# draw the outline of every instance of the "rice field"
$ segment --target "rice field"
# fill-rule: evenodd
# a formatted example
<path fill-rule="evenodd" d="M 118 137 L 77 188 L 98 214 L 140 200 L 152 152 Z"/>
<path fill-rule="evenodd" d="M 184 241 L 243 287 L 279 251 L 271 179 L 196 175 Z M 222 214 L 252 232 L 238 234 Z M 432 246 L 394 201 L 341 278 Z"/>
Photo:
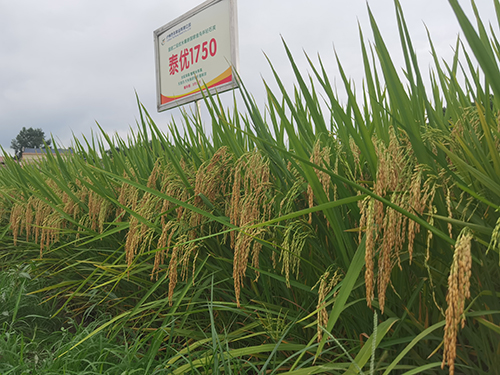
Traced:
<path fill-rule="evenodd" d="M 430 72 L 421 72 L 399 1 L 394 2 L 406 67 L 395 67 L 374 18 L 370 16 L 373 44 L 360 35 L 365 74 L 361 100 L 339 61 L 347 104 L 341 102 L 322 63 L 309 60 L 312 76 L 304 76 L 284 43 L 296 80 L 295 92 L 289 93 L 271 64 L 278 89 L 275 93 L 267 86 L 268 103 L 261 111 L 243 85 L 241 91 L 246 108 L 225 109 L 217 97 L 204 98 L 211 117 L 211 137 L 206 136 L 198 116 L 185 113 L 183 124 L 172 123 L 166 133 L 154 123 L 138 99 L 139 127 L 125 140 L 102 133 L 92 139 L 74 140 L 74 154 L 69 157 L 49 153 L 43 162 L 23 166 L 6 158 L 7 168 L 0 170 L 0 233 L 2 272 L 28 266 L 26 273 L 41 285 L 23 294 L 10 292 L 15 301 L 32 295 L 43 306 L 51 306 L 50 318 L 74 323 L 76 341 L 51 351 L 60 364 L 99 343 L 91 373 L 125 373 L 119 361 L 102 359 L 105 352 L 129 353 L 129 373 L 174 374 L 406 374 L 429 373 L 492 374 L 500 368 L 500 42 L 479 17 L 469 21 L 456 0 L 449 0 L 464 32 L 452 61 L 443 62 L 429 40 L 435 64 Z M 11 333 L 20 304 L 16 303 L 3 329 Z M 431 87 L 424 86 L 424 74 L 429 74 Z M 494 1 L 500 24 L 500 3 Z M 66 373 L 82 373 L 74 368 Z"/>

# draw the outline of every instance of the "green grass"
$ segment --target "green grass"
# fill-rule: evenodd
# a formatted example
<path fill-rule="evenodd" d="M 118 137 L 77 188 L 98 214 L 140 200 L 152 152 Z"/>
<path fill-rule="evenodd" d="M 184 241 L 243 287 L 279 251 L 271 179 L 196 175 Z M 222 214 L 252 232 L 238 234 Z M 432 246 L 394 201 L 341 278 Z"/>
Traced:
<path fill-rule="evenodd" d="M 123 342 L 109 340 L 104 334 L 97 335 L 85 343 L 87 344 L 69 353 L 64 357 L 59 356 L 106 321 L 106 317 L 102 316 L 95 320 L 84 319 L 79 324 L 68 315 L 63 317 L 51 318 L 56 310 L 56 306 L 50 303 L 46 303 L 37 295 L 29 294 L 41 287 L 42 280 L 32 279 L 30 270 L 31 266 L 27 265 L 21 268 L 6 270 L 0 273 L 0 289 L 2 312 L 0 319 L 0 374 L 48 374 L 113 373 L 120 374 L 129 370 L 141 371 L 137 363 L 142 355 L 132 348 L 127 348 Z"/>

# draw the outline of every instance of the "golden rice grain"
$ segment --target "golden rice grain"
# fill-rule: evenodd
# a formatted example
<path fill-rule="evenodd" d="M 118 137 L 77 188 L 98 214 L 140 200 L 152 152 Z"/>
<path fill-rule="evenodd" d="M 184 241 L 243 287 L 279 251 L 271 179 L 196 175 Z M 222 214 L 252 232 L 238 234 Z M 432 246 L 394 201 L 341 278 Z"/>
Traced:
<path fill-rule="evenodd" d="M 181 250 L 181 245 L 175 245 L 172 250 L 171 257 L 169 262 L 168 277 L 169 279 L 168 298 L 170 306 L 172 306 L 174 293 L 177 282 L 177 278 L 178 272 L 177 274 L 178 258 L 179 253 Z M 183 241 L 183 240 L 188 238 L 185 236 L 179 238 L 179 243 Z"/>
<path fill-rule="evenodd" d="M 17 240 L 21 230 L 23 217 L 25 216 L 25 212 L 24 205 L 23 205 L 19 203 L 14 203 L 11 210 L 10 220 L 10 224 L 13 236 L 13 242 L 16 247 L 17 245 Z"/>
<path fill-rule="evenodd" d="M 365 201 L 366 210 L 363 213 L 365 219 L 363 220 L 366 228 L 365 253 L 365 282 L 367 305 L 371 308 L 372 303 L 374 296 L 374 268 L 375 246 L 374 234 L 375 230 L 374 223 L 374 200 L 371 198 L 366 198 Z"/>
<path fill-rule="evenodd" d="M 320 278 L 316 284 L 310 289 L 312 290 L 316 288 L 319 283 L 318 294 L 318 302 L 316 306 L 318 323 L 317 324 L 317 332 L 318 336 L 317 341 L 320 342 L 323 336 L 323 327 L 326 327 L 328 324 L 328 314 L 326 310 L 326 303 L 325 299 L 332 289 L 339 283 L 341 279 L 341 275 L 338 269 L 334 273 L 331 265 Z M 331 298 L 335 298 L 337 293 L 335 293 Z"/>
<path fill-rule="evenodd" d="M 456 241 L 454 254 L 448 282 L 448 291 L 446 299 L 448 306 L 446 313 L 446 323 L 444 331 L 444 348 L 443 359 L 441 369 L 447 364 L 451 375 L 454 374 L 456 354 L 456 343 L 459 323 L 461 323 L 461 327 L 464 328 L 465 322 L 464 310 L 465 300 L 470 297 L 470 281 L 472 261 L 471 252 L 471 247 L 473 235 L 471 231 L 466 226 L 462 231 Z"/>
<path fill-rule="evenodd" d="M 164 223 L 162 227 L 162 233 L 158 241 L 157 245 L 157 249 L 155 253 L 154 265 L 151 274 L 151 281 L 156 275 L 156 280 L 158 280 L 158 275 L 160 267 L 164 262 L 168 254 L 172 239 L 178 227 L 178 223 L 173 221 L 169 221 Z"/>
<path fill-rule="evenodd" d="M 271 200 L 267 201 L 267 196 L 272 195 L 268 193 L 269 185 L 269 168 L 268 163 L 258 152 L 254 151 L 241 157 L 236 163 L 234 170 L 233 186 L 231 200 L 228 210 L 230 218 L 231 224 L 238 226 L 243 229 L 236 233 L 232 232 L 231 237 L 231 245 L 234 249 L 233 272 L 233 277 L 235 285 L 235 293 L 238 307 L 240 304 L 240 293 L 243 286 L 243 279 L 246 273 L 249 255 L 253 244 L 252 261 L 253 266 L 258 265 L 261 246 L 253 238 L 259 238 L 264 233 L 263 229 L 255 228 L 244 229 L 246 227 L 264 221 L 266 216 L 270 211 Z"/>
<path fill-rule="evenodd" d="M 373 198 L 367 198 L 359 204 L 361 214 L 359 240 L 361 242 L 363 232 L 366 233 L 365 273 L 366 295 L 368 307 L 374 298 L 375 276 L 374 266 L 376 254 L 378 257 L 377 291 L 380 309 L 384 312 L 386 290 L 389 284 L 393 267 L 397 264 L 402 271 L 401 252 L 406 242 L 410 259 L 412 260 L 415 237 L 419 230 L 419 226 L 396 209 L 385 207 L 380 200 Z M 373 183 L 373 191 L 376 195 L 388 199 L 395 205 L 406 211 L 414 211 L 421 216 L 434 198 L 435 187 L 432 180 L 428 180 L 423 193 L 422 184 L 423 168 L 414 166 L 411 148 L 406 148 L 407 136 L 403 131 L 396 137 L 394 130 L 390 128 L 389 141 L 386 145 L 382 140 L 373 139 L 378 161 L 376 178 Z"/>
<path fill-rule="evenodd" d="M 201 197 L 202 196 L 212 204 L 220 209 L 225 210 L 224 206 L 220 207 L 219 202 L 225 200 L 226 195 L 230 193 L 228 190 L 233 173 L 233 163 L 232 156 L 228 151 L 227 147 L 222 147 L 214 154 L 210 161 L 204 164 L 197 170 L 194 189 L 195 195 L 194 205 L 202 209 L 207 208 Z M 201 226 L 205 218 L 202 214 L 194 214 L 191 226 L 196 227 Z"/>
<path fill-rule="evenodd" d="M 286 284 L 289 289 L 290 287 L 290 274 L 295 272 L 297 279 L 300 267 L 301 254 L 307 242 L 307 239 L 313 236 L 313 231 L 309 224 L 301 221 L 296 221 L 291 223 L 287 226 L 283 235 L 283 242 L 281 246 L 281 253 L 279 261 L 282 262 L 282 268 L 281 273 L 285 275 Z"/>
<path fill-rule="evenodd" d="M 500 217 L 499 217 L 493 230 L 488 248 L 486 252 L 488 255 L 488 252 L 492 249 L 496 249 L 500 251 Z"/>

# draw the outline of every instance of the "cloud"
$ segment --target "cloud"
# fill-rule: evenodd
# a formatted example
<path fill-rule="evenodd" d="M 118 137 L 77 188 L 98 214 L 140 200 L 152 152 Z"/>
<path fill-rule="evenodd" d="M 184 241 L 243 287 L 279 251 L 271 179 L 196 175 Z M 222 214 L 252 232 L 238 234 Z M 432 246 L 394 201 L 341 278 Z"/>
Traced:
<path fill-rule="evenodd" d="M 156 113 L 156 92 L 153 41 L 153 31 L 198 5 L 201 1 L 187 0 L 180 2 L 150 0 L 146 2 L 109 0 L 105 1 L 89 0 L 54 0 L 47 2 L 31 0 L 20 2 L 0 0 L 1 7 L 0 20 L 0 143 L 5 149 L 23 126 L 41 128 L 67 144 L 71 142 L 72 134 L 90 136 L 91 131 L 97 131 L 96 120 L 106 132 L 126 134 L 138 117 L 135 91 L 160 127 L 166 131 L 172 115 L 178 119 L 180 110 L 175 109 L 165 113 Z M 311 72 L 303 51 L 315 62 L 319 53 L 331 79 L 339 84 L 334 48 L 349 75 L 360 85 L 363 72 L 359 41 L 358 21 L 368 41 L 372 39 L 365 1 L 355 0 L 349 2 L 318 0 L 313 1 L 239 0 L 238 7 L 240 70 L 244 82 L 261 106 L 265 101 L 265 91 L 261 79 L 265 79 L 275 89 L 274 78 L 264 54 L 268 57 L 289 89 L 295 80 L 282 44 L 281 37 L 285 40 L 302 72 Z M 417 2 L 404 2 L 403 6 L 416 51 L 424 69 L 431 63 L 426 31 L 423 22 L 428 26 L 439 54 L 449 57 L 458 32 L 457 23 L 446 1 L 425 0 Z M 398 47 L 399 39 L 392 0 L 369 1 L 370 6 L 389 47 L 393 52 L 397 66 L 403 66 L 404 61 Z M 486 15 L 494 15 L 493 8 L 482 3 L 479 8 Z M 223 94 L 223 102 L 232 105 L 232 94 Z M 202 113 L 208 124 L 207 112 Z"/>

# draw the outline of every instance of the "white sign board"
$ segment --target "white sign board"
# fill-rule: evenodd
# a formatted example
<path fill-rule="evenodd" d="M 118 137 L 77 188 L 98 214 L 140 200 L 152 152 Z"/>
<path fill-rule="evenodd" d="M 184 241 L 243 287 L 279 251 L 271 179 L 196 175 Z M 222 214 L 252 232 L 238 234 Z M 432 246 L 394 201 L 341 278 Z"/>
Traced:
<path fill-rule="evenodd" d="M 211 93 L 218 93 L 238 87 L 236 71 L 238 71 L 237 40 L 236 0 L 208 0 L 173 21 L 154 31 L 156 66 L 157 94 L 157 106 L 159 112 L 203 98 L 198 82 L 203 90 L 207 86 Z"/>

